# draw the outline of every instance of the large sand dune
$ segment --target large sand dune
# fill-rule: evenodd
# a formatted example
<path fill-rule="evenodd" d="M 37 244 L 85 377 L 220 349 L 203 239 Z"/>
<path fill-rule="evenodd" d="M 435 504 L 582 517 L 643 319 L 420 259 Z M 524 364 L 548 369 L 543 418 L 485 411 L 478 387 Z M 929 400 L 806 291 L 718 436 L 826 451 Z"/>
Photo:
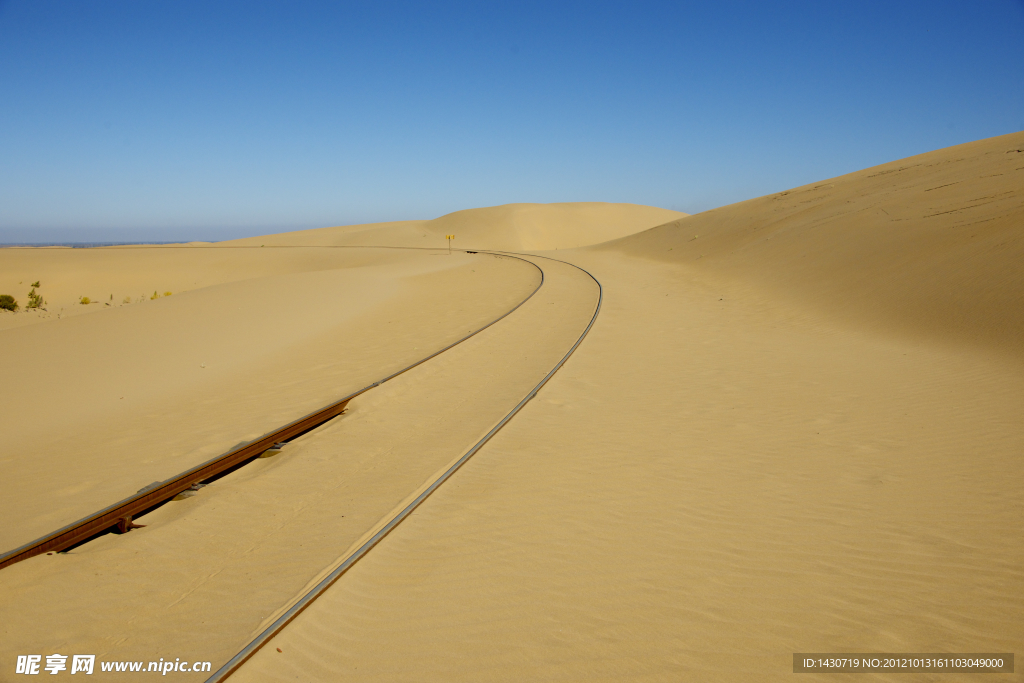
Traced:
<path fill-rule="evenodd" d="M 680 219 L 641 234 L 604 245 L 606 249 L 679 264 L 756 284 L 771 293 L 872 328 L 915 333 L 925 338 L 982 344 L 1020 356 L 1024 349 L 1024 135 L 1014 134 L 952 147 Z"/>
<path fill-rule="evenodd" d="M 1019 652 L 1024 648 L 1024 494 L 1016 484 L 1024 474 L 1024 365 L 1020 351 L 1024 133 L 963 145 L 693 216 L 657 218 L 659 210 L 613 205 L 515 206 L 459 212 L 440 219 L 267 236 L 232 244 L 257 259 L 295 259 L 271 244 L 438 246 L 453 231 L 461 248 L 539 249 L 589 270 L 604 286 L 603 309 L 587 339 L 542 391 L 459 472 L 236 673 L 232 680 L 652 680 L 736 681 L 789 679 L 794 651 Z M 0 571 L 0 659 L 26 652 L 95 652 L 103 659 L 209 658 L 217 668 L 494 424 L 573 343 L 593 312 L 597 287 L 570 266 L 528 256 L 546 273 L 543 287 L 522 308 L 475 338 L 358 399 L 344 418 L 306 435 L 281 455 L 238 470 L 188 500 L 172 503 L 147 516 L 148 528 L 99 539 L 64 555 L 38 557 Z M 239 359 L 295 386 L 280 396 L 254 392 L 268 418 L 324 394 L 313 363 L 327 363 L 339 382 L 353 371 L 331 351 L 331 335 L 352 335 L 371 369 L 386 366 L 420 337 L 440 344 L 465 321 L 444 303 L 474 289 L 463 316 L 486 318 L 536 284 L 527 263 L 397 249 L 347 268 L 362 250 L 340 248 L 313 272 L 287 271 L 297 291 L 340 292 L 296 313 L 284 351 L 318 339 L 295 363 L 269 349 Z M 177 314 L 168 299 L 0 332 L 9 335 L 74 323 L 113 324 L 134 308 L 142 330 L 187 313 L 222 337 L 243 319 L 203 320 L 204 302 L 252 303 L 244 277 L 209 275 L 209 284 L 182 297 Z M 199 409 L 221 433 L 246 424 L 210 383 Z M 194 387 L 171 373 L 165 405 L 184 402 Z M 391 310 L 412 316 L 396 341 L 380 315 Z M 9 470 L 31 480 L 40 501 L 59 500 L 28 470 Z M 336 302 L 343 288 L 358 291 L 366 312 Z M 138 471 L 138 461 L 122 450 L 108 465 L 123 464 Z M 932 680 L 895 673 L 875 680 Z M 49 466 L 74 463 L 70 448 Z M 304 328 L 304 315 L 327 318 Z"/>

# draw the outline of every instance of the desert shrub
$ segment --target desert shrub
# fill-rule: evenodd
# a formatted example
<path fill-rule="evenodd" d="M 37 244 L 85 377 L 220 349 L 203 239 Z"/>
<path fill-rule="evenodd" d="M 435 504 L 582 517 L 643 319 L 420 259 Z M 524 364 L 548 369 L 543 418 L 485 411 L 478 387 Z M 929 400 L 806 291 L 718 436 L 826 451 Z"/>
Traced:
<path fill-rule="evenodd" d="M 158 298 L 159 296 L 156 290 L 150 298 L 152 300 L 154 300 Z"/>
<path fill-rule="evenodd" d="M 165 291 L 164 294 L 165 297 L 173 295 L 172 294 L 172 292 L 170 291 Z"/>
<path fill-rule="evenodd" d="M 36 292 L 35 287 L 39 285 L 36 283 L 28 294 L 28 302 L 26 306 L 27 309 L 37 309 L 42 307 L 45 303 L 42 296 Z"/>
<path fill-rule="evenodd" d="M 29 285 L 33 288 L 37 288 L 41 286 L 40 283 L 40 281 L 37 281 Z"/>
<path fill-rule="evenodd" d="M 87 305 L 91 303 L 92 303 L 90 297 L 86 296 L 82 296 L 80 299 L 80 304 L 83 305 Z"/>
<path fill-rule="evenodd" d="M 4 294 L 0 296 L 0 309 L 12 311 L 16 311 L 19 307 L 16 301 L 12 295 Z"/>
<path fill-rule="evenodd" d="M 131 296 L 125 296 L 122 302 L 124 304 L 130 304 L 131 302 Z"/>

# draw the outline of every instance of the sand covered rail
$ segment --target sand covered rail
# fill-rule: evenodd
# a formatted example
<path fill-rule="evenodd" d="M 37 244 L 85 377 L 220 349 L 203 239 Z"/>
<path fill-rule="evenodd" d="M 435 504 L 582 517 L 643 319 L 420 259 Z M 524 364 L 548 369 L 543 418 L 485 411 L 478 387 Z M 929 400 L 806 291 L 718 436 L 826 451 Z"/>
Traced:
<path fill-rule="evenodd" d="M 535 288 L 521 301 L 492 320 L 483 323 L 481 327 L 469 330 L 467 334 L 358 390 L 354 391 L 327 405 L 251 441 L 238 446 L 223 454 L 160 482 L 155 482 L 141 489 L 134 495 L 7 553 L 0 554 L 0 569 L 48 551 L 65 551 L 113 527 L 121 533 L 140 527 L 133 519 L 148 512 L 157 505 L 164 503 L 179 494 L 186 496 L 193 495 L 196 489 L 257 457 L 266 457 L 281 450 L 290 441 L 342 414 L 351 400 L 385 383 L 457 345 L 515 311 L 539 290 L 543 283 L 542 271 L 537 268 L 540 279 Z"/>
<path fill-rule="evenodd" d="M 211 676 L 208 681 L 224 681 L 268 643 L 311 604 L 328 590 L 337 580 L 411 514 L 434 492 L 450 478 L 521 410 L 543 387 L 565 363 L 586 337 L 599 315 L 603 297 L 600 284 L 593 275 L 578 267 L 573 266 L 593 280 L 598 289 L 598 297 L 591 319 L 574 344 L 531 391 L 466 452 L 432 481 L 427 483 L 407 505 L 377 525 L 375 532 L 361 545 L 348 554 L 325 576 L 313 587 L 302 595 L 271 624 Z M 563 261 L 542 256 L 545 260 L 567 265 L 573 265 Z"/>
<path fill-rule="evenodd" d="M 0 622 L 10 626 L 3 643 L 5 654 L 52 641 L 56 632 L 64 649 L 114 652 L 142 659 L 160 650 L 168 632 L 196 657 L 223 663 L 343 557 L 448 467 L 527 395 L 577 341 L 592 319 L 599 292 L 592 278 L 565 264 L 545 263 L 545 286 L 520 309 L 482 333 L 360 398 L 342 418 L 297 440 L 277 457 L 258 461 L 222 479 L 194 497 L 162 507 L 141 520 L 150 526 L 122 537 L 102 537 L 66 555 L 35 558 L 0 571 Z"/>
<path fill-rule="evenodd" d="M 352 393 L 428 355 L 501 316 L 536 289 L 540 273 L 532 266 L 515 260 L 397 250 L 259 249 L 117 250 L 120 260 L 164 258 L 167 253 L 186 263 L 196 258 L 252 260 L 269 269 L 276 261 L 267 252 L 276 252 L 281 270 L 332 265 L 331 269 L 252 277 L 158 300 L 0 332 L 4 374 L 20 390 L 3 394 L 3 428 L 9 448 L 0 459 L 0 466 L 12 488 L 0 498 L 0 513 L 8 523 L 0 533 L 0 547 L 6 552 L 136 493 L 153 482 L 162 481 Z M 96 258 L 109 260 L 112 249 Z"/>

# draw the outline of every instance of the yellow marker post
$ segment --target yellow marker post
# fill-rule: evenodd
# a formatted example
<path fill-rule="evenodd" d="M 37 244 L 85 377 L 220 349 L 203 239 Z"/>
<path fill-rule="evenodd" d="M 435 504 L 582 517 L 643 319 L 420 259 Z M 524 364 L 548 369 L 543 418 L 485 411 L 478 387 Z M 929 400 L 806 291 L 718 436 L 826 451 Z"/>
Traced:
<path fill-rule="evenodd" d="M 454 238 L 455 237 L 452 233 L 452 235 L 446 235 L 446 239 L 448 240 L 449 256 L 451 253 L 451 242 Z"/>

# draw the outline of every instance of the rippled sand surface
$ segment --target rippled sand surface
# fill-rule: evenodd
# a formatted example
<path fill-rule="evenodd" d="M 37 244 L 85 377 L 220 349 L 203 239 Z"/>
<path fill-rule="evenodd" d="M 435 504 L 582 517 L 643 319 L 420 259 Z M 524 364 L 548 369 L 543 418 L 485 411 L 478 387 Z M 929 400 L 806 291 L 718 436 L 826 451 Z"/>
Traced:
<path fill-rule="evenodd" d="M 789 680 L 795 651 L 1020 652 L 1024 643 L 1024 502 L 1018 482 L 1024 474 L 1024 366 L 1020 352 L 1023 164 L 1024 135 L 983 141 L 835 180 L 850 193 L 815 203 L 797 191 L 695 216 L 602 247 L 562 255 L 592 271 L 605 287 L 605 307 L 589 338 L 547 388 L 442 490 L 239 670 L 240 681 L 315 680 Z M 890 224 L 870 218 L 895 205 L 903 211 Z M 931 680 L 926 674 L 897 674 L 877 679 Z M 947 211 L 938 222 L 923 223 L 937 209 Z M 982 206 L 974 199 L 987 193 L 997 198 Z M 932 186 L 959 180 L 944 194 Z"/>

